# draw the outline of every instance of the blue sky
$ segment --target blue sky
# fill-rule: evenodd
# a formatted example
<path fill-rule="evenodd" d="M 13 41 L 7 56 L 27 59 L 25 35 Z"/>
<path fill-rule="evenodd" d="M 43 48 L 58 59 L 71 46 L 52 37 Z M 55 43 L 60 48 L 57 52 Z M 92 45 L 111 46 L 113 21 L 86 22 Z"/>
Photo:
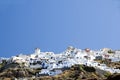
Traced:
<path fill-rule="evenodd" d="M 67 47 L 71 45 L 77 48 L 85 49 L 83 48 L 100 49 L 106 47 L 114 49 L 120 49 L 120 36 L 119 38 L 120 30 L 120 4 L 119 0 L 5 0 L 1 0 L 0 3 L 0 56 L 7 57 L 8 57 L 19 54 L 19 53 L 28 54 L 33 53 L 34 49 L 34 48 L 38 47 L 43 51 L 52 51 L 56 53 L 58 53 L 64 51 Z"/>

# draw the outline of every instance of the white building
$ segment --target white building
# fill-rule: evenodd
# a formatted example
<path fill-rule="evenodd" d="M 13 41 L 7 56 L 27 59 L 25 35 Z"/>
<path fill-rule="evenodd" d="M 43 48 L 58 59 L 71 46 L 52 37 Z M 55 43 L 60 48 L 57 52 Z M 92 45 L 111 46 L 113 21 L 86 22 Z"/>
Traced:
<path fill-rule="evenodd" d="M 108 51 L 111 49 L 106 48 L 100 51 L 99 50 L 97 51 L 93 51 L 88 48 L 84 50 L 78 49 L 71 46 L 69 47 L 68 47 L 66 51 L 59 54 L 55 54 L 52 52 L 41 52 L 39 48 L 36 48 L 34 53 L 29 56 L 20 54 L 21 55 L 15 56 L 12 57 L 12 61 L 18 63 L 23 63 L 23 62 L 31 68 L 42 68 L 41 72 L 38 74 L 43 74 L 54 75 L 59 74 L 63 71 L 59 69 L 61 69 L 66 67 L 68 68 L 72 66 L 72 65 L 79 64 L 83 64 L 89 66 L 91 66 L 102 69 L 103 70 L 109 71 L 113 73 L 114 72 L 119 72 L 119 70 L 107 67 L 105 64 L 101 64 L 93 60 L 98 56 L 102 56 L 103 58 L 112 59 L 113 61 L 117 61 L 119 60 L 120 62 L 120 51 L 116 51 L 114 55 L 113 54 L 109 54 Z M 105 55 L 109 55 L 110 56 L 105 56 Z"/>

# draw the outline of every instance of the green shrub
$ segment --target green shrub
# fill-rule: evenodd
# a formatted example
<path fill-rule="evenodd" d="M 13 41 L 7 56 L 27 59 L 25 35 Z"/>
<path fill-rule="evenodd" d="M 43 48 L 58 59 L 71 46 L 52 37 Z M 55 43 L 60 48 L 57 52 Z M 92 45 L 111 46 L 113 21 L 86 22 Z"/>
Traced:
<path fill-rule="evenodd" d="M 105 77 L 109 77 L 111 74 L 112 73 L 106 72 L 104 75 Z"/>

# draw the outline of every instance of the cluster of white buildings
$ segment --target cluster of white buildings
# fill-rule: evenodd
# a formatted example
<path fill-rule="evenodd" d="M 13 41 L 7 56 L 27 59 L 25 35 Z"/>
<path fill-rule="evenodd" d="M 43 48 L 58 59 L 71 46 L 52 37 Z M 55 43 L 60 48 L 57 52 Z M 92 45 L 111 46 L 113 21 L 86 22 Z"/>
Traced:
<path fill-rule="evenodd" d="M 71 46 L 69 47 L 63 52 L 59 54 L 55 54 L 52 52 L 41 52 L 39 48 L 36 48 L 34 53 L 29 55 L 25 55 L 21 54 L 16 56 L 14 56 L 7 61 L 10 63 L 12 62 L 17 63 L 23 64 L 27 67 L 32 68 L 41 68 L 42 70 L 38 73 L 35 75 L 49 75 L 51 76 L 62 73 L 62 71 L 69 68 L 73 65 L 78 64 L 83 64 L 89 66 L 91 66 L 102 69 L 103 70 L 108 71 L 112 73 L 120 73 L 120 70 L 118 69 L 111 68 L 106 66 L 105 64 L 101 64 L 95 61 L 95 59 L 101 60 L 106 59 L 110 59 L 112 61 L 120 61 L 120 51 L 116 50 L 117 51 L 112 51 L 111 49 L 105 48 L 101 50 L 96 51 L 88 49 L 88 48 L 83 50 L 75 48 Z"/>

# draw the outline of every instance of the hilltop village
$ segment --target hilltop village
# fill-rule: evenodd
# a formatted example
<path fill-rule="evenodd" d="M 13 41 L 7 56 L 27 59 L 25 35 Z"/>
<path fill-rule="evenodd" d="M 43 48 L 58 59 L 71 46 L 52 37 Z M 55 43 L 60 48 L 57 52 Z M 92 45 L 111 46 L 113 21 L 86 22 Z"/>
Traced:
<path fill-rule="evenodd" d="M 59 74 L 60 74 L 65 70 L 69 68 L 74 65 L 80 64 L 88 66 L 91 66 L 102 70 L 107 71 L 111 73 L 120 73 L 120 69 L 118 69 L 115 67 L 108 67 L 106 64 L 98 62 L 100 60 L 108 60 L 112 62 L 119 62 L 120 60 L 120 51 L 118 50 L 114 50 L 107 48 L 106 48 L 99 50 L 91 50 L 88 48 L 81 50 L 83 49 L 78 49 L 71 46 L 69 46 L 65 51 L 59 54 L 56 54 L 52 52 L 41 52 L 39 48 L 36 48 L 34 53 L 29 55 L 26 55 L 20 54 L 16 56 L 12 56 L 11 58 L 2 58 L 0 59 L 0 63 L 1 63 L 6 60 L 7 65 L 8 64 L 13 63 L 25 64 L 24 65 L 27 69 L 28 67 L 34 69 L 40 68 L 41 70 L 40 72 L 36 73 L 36 76 L 43 76 L 41 75 L 53 76 Z"/>

